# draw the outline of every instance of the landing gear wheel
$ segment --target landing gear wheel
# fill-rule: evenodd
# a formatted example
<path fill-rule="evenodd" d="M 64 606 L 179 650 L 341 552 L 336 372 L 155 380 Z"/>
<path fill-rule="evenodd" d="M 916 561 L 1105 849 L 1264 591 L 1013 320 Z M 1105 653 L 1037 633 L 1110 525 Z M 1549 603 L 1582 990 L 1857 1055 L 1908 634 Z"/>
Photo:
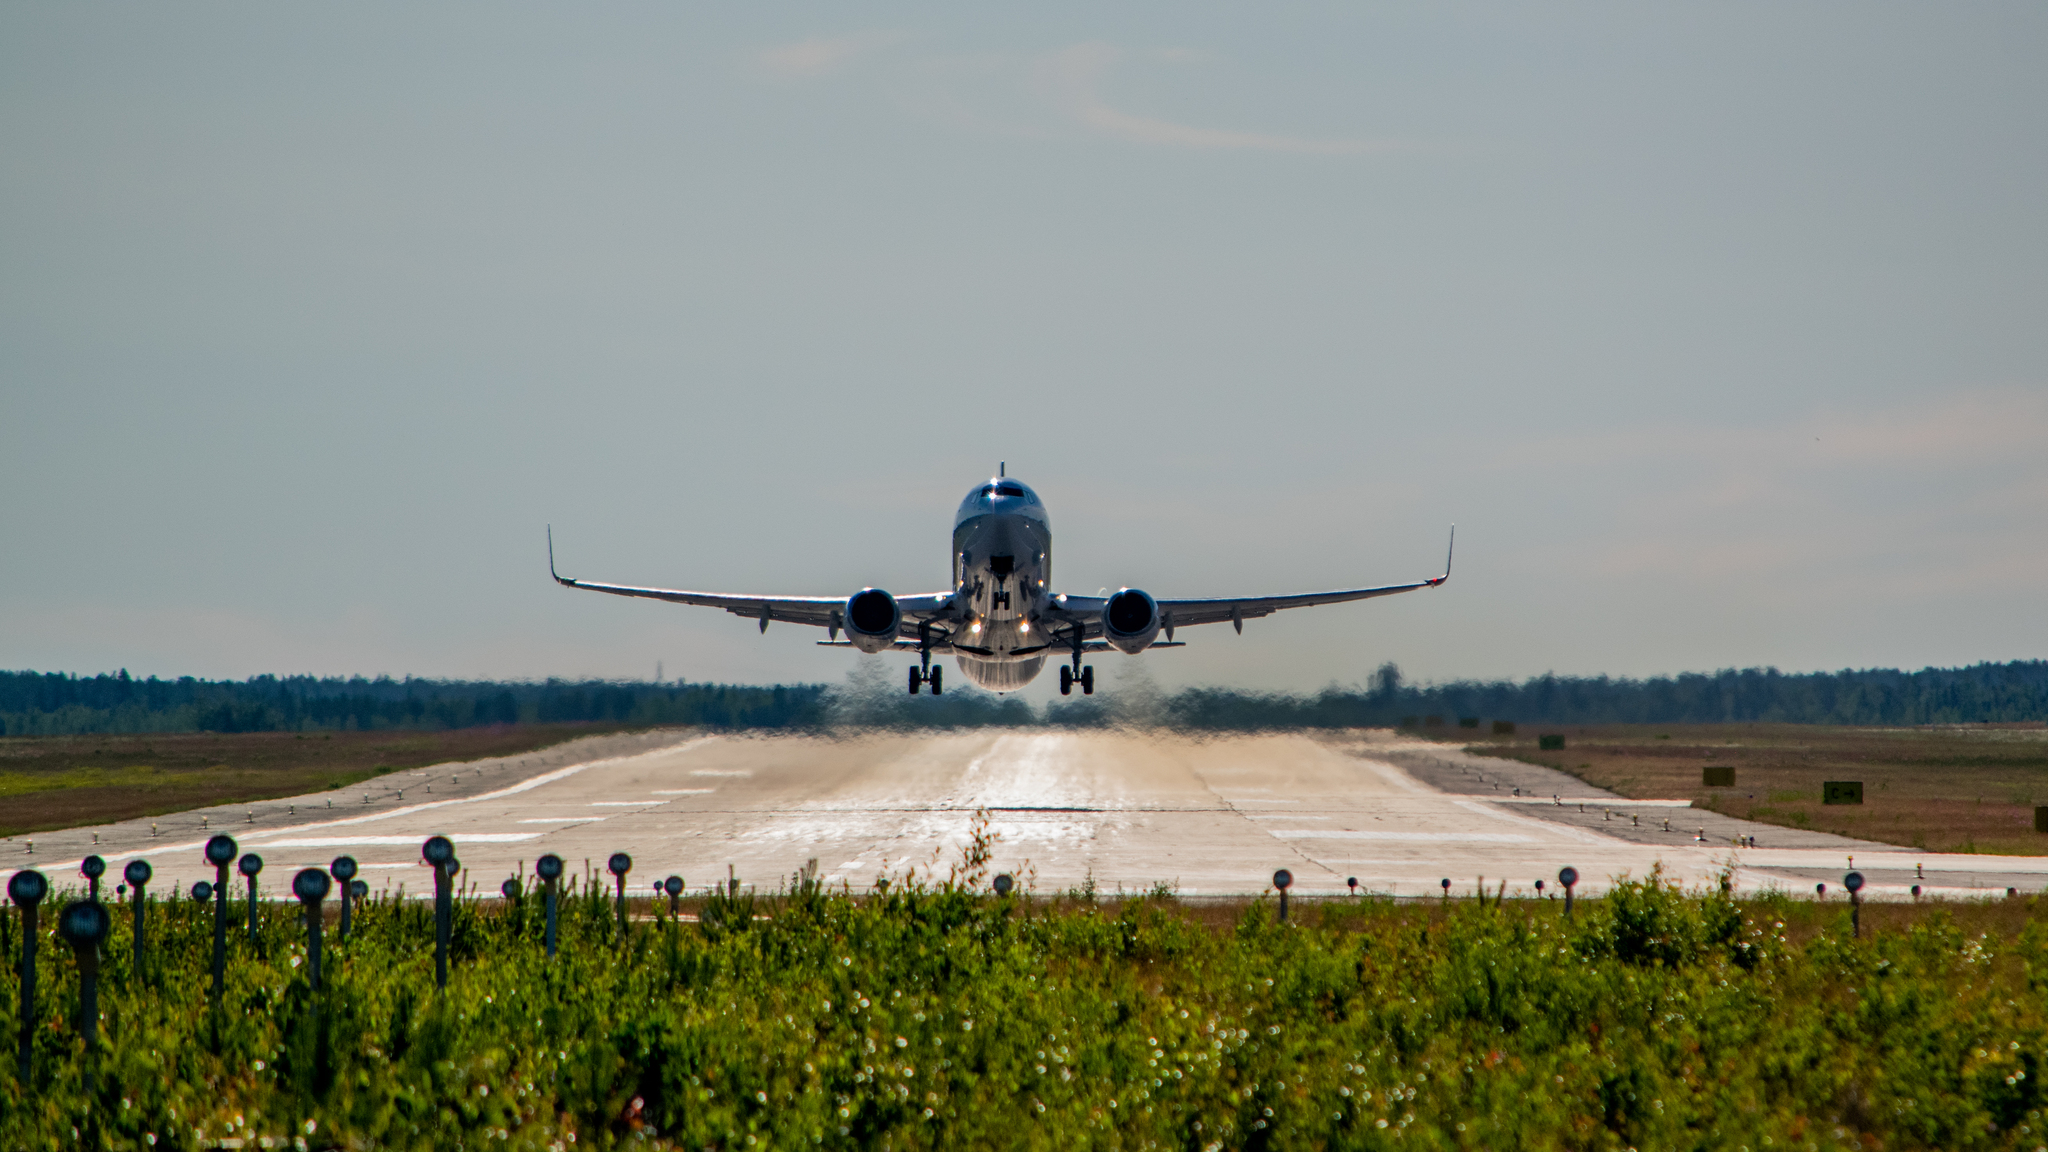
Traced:
<path fill-rule="evenodd" d="M 918 695 L 921 681 L 921 676 L 919 670 L 915 668 L 909 669 L 908 684 L 908 692 L 912 695 Z"/>
<path fill-rule="evenodd" d="M 1093 666 L 1087 666 L 1082 669 L 1080 679 L 1083 695 L 1092 695 L 1094 685 Z"/>
<path fill-rule="evenodd" d="M 942 694 L 942 668 L 936 666 L 929 671 L 929 682 L 931 686 L 931 695 L 936 696 Z"/>
<path fill-rule="evenodd" d="M 1059 670 L 1059 689 L 1062 696 L 1071 694 L 1074 679 L 1072 670 L 1069 666 L 1062 665 Z"/>

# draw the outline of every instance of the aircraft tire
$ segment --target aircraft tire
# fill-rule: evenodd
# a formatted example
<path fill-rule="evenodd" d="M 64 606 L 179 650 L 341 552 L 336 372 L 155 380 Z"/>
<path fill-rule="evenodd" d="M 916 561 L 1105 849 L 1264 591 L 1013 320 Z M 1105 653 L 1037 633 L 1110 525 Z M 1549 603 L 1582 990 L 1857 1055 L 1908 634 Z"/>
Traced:
<path fill-rule="evenodd" d="M 936 696 L 942 694 L 942 667 L 933 667 L 930 672 L 931 695 Z"/>
<path fill-rule="evenodd" d="M 1092 695 L 1094 684 L 1093 669 L 1092 665 L 1083 668 L 1080 679 L 1081 684 L 1084 695 Z"/>
<path fill-rule="evenodd" d="M 1071 695 L 1073 684 L 1073 677 L 1072 670 L 1069 666 L 1061 665 L 1059 672 L 1059 689 L 1062 696 Z"/>
<path fill-rule="evenodd" d="M 915 668 L 909 669 L 908 688 L 909 694 L 914 695 L 918 695 L 921 679 L 919 670 Z"/>

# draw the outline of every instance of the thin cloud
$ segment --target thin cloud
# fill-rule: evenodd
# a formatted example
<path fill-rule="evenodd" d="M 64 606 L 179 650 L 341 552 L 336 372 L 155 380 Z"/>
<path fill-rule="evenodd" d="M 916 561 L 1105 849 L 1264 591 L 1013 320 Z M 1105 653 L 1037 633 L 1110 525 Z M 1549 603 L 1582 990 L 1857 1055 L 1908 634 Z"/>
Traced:
<path fill-rule="evenodd" d="M 1124 55 L 1114 46 L 1100 42 L 1088 42 L 1069 47 L 1044 60 L 1039 71 L 1054 102 L 1080 124 L 1104 135 L 1147 144 L 1204 149 L 1241 149 L 1328 155 L 1357 154 L 1390 149 L 1391 143 L 1352 139 L 1299 137 L 1204 128 L 1126 112 L 1108 105 L 1098 91 L 1105 73 Z M 1189 50 L 1172 50 L 1171 59 L 1193 58 Z"/>
<path fill-rule="evenodd" d="M 759 63 L 769 71 L 782 77 L 799 78 L 825 75 L 857 57 L 886 47 L 903 39 L 905 33 L 870 31 L 837 37 L 815 37 L 766 49 L 758 57 Z"/>

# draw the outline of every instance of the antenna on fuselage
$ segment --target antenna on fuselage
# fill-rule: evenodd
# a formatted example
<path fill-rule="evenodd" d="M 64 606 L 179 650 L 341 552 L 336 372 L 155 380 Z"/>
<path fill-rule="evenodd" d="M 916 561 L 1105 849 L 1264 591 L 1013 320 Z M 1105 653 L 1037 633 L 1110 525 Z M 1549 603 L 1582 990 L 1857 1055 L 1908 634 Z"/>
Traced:
<path fill-rule="evenodd" d="M 999 462 L 999 478 L 1003 478 L 1006 474 L 1006 462 Z"/>

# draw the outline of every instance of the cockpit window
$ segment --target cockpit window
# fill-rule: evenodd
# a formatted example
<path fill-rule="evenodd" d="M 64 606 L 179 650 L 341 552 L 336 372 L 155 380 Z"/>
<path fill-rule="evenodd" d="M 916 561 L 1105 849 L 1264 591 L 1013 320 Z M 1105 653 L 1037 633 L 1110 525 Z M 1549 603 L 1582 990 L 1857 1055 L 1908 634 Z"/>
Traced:
<path fill-rule="evenodd" d="M 1001 484 L 996 486 L 995 490 L 998 495 L 1022 497 L 1026 492 L 1021 485 L 1013 484 Z"/>
<path fill-rule="evenodd" d="M 978 495 L 984 498 L 991 496 L 995 493 L 995 485 L 984 485 L 980 490 Z"/>

